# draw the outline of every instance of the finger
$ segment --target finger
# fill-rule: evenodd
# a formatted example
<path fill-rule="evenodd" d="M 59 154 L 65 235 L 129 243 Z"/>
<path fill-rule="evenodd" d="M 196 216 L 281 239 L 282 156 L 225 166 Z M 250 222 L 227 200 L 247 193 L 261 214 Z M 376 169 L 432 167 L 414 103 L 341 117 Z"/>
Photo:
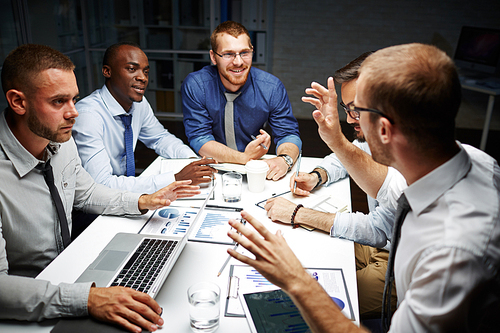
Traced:
<path fill-rule="evenodd" d="M 302 97 L 302 101 L 308 103 L 312 104 L 312 105 L 318 109 L 320 109 L 322 105 L 322 103 L 317 99 L 309 97 Z"/>
<path fill-rule="evenodd" d="M 274 203 L 274 199 L 272 198 L 271 198 L 267 200 L 264 206 L 264 208 L 267 212 L 268 211 L 273 207 Z"/>
<path fill-rule="evenodd" d="M 311 84 L 311 88 L 316 90 L 316 91 L 322 95 L 327 95 L 329 91 L 330 90 L 324 87 L 324 86 L 316 82 L 312 82 Z M 330 77 L 328 79 L 328 86 L 329 88 L 329 83 L 330 79 L 331 79 L 333 83 L 333 79 L 334 78 Z"/>
<path fill-rule="evenodd" d="M 251 224 L 259 233 L 261 235 L 266 239 L 272 238 L 274 235 L 265 228 L 265 226 L 259 221 L 247 212 L 242 210 L 241 214 L 242 218 Z"/>

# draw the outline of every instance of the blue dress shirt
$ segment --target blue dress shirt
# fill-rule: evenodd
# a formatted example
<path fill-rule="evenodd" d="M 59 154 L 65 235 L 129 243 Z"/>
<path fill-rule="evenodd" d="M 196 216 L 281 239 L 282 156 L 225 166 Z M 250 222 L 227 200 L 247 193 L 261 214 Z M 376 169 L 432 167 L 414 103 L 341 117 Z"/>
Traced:
<path fill-rule="evenodd" d="M 125 128 L 119 116 L 126 113 L 122 106 L 115 100 L 105 85 L 77 103 L 76 107 L 79 113 L 73 129 L 73 134 L 83 166 L 97 182 L 112 188 L 123 189 L 140 193 L 153 193 L 176 180 L 173 171 L 147 177 L 126 177 L 126 161 L 124 135 Z M 154 150 L 157 154 L 166 158 L 183 158 L 196 157 L 195 153 L 179 139 L 165 129 L 155 116 L 151 107 L 145 96 L 141 102 L 134 102 L 128 113 L 132 115 L 133 145 L 134 151 L 138 139 L 149 148 Z"/>
<path fill-rule="evenodd" d="M 259 131 L 267 121 L 271 128 L 276 148 L 283 143 L 288 142 L 295 144 L 300 150 L 302 144 L 297 121 L 293 115 L 290 102 L 285 88 L 281 81 L 274 76 L 257 68 L 251 67 L 247 82 L 240 90 L 242 94 L 234 100 L 234 120 L 236 143 L 238 150 L 243 152 L 248 143 L 252 140 L 251 135 L 259 136 Z M 206 66 L 200 70 L 189 74 L 184 80 L 181 88 L 185 130 L 190 145 L 197 152 L 206 142 L 214 140 L 221 143 L 226 144 L 224 125 L 224 114 L 226 99 L 224 94 L 226 90 L 221 82 L 217 68 L 213 66 Z"/>

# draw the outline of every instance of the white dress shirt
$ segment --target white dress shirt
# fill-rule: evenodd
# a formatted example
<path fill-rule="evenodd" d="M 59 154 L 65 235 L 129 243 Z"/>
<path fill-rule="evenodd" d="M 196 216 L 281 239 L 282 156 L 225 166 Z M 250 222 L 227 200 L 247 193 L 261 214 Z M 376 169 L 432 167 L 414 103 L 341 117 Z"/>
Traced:
<path fill-rule="evenodd" d="M 500 168 L 495 160 L 483 152 L 471 146 L 463 145 L 459 153 L 451 159 L 404 190 L 411 208 L 402 226 L 400 244 L 397 250 L 395 261 L 395 281 L 399 306 L 392 319 L 390 332 L 437 332 L 490 331 L 479 326 L 498 321 L 498 313 L 485 319 L 491 309 L 490 301 L 499 302 L 500 279 L 499 275 L 500 263 L 500 197 L 499 193 L 500 177 Z"/>

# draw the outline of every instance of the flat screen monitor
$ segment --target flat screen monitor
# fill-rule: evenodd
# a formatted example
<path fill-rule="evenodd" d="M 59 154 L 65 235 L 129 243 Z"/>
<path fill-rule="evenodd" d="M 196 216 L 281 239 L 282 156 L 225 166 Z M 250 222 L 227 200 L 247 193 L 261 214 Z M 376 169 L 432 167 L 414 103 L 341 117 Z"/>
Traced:
<path fill-rule="evenodd" d="M 498 29 L 479 28 L 475 27 L 463 26 L 460 35 L 455 54 L 455 62 L 458 68 L 468 70 L 475 72 L 489 73 L 491 74 L 495 73 L 500 59 L 500 30 Z"/>

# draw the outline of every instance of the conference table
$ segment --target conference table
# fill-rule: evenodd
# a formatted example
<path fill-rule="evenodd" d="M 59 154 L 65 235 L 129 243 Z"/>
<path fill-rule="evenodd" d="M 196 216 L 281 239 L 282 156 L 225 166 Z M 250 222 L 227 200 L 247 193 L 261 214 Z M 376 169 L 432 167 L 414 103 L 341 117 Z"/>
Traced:
<path fill-rule="evenodd" d="M 262 193 L 250 193 L 244 176 L 241 202 L 229 203 L 223 201 L 220 174 L 216 175 L 214 198 L 208 204 L 237 207 L 241 207 L 259 220 L 274 234 L 279 228 L 284 234 L 285 239 L 299 259 L 304 267 L 342 268 L 349 296 L 352 304 L 355 324 L 359 325 L 359 310 L 353 242 L 330 237 L 327 233 L 315 230 L 311 231 L 301 228 L 292 229 L 290 225 L 272 222 L 267 216 L 265 210 L 257 206 L 256 203 L 289 190 L 289 181 L 297 166 L 278 182 L 266 180 L 265 189 Z M 231 246 L 218 244 L 188 241 L 182 253 L 156 298 L 163 310 L 162 316 L 165 322 L 162 332 L 191 332 L 189 321 L 189 305 L 187 299 L 187 288 L 196 282 L 207 281 L 216 283 L 221 288 L 221 315 L 218 333 L 233 332 L 250 332 L 246 319 L 239 317 L 224 317 L 224 309 L 228 293 L 229 267 L 240 263 L 232 257 L 225 269 L 218 278 L 217 274 L 228 256 L 226 250 Z M 54 284 L 64 283 L 73 283 L 113 237 L 118 232 L 138 233 L 153 212 L 141 216 L 127 217 L 100 216 L 62 253 L 44 270 L 35 278 L 49 281 Z M 10 321 L 0 321 L 0 332 L 49 332 L 58 321 L 54 319 L 37 323 Z M 349 178 L 345 178 L 327 187 L 322 187 L 314 191 L 315 195 L 333 195 L 343 201 L 351 209 Z M 321 159 L 302 157 L 300 171 L 310 172 Z M 162 158 L 158 157 L 140 176 L 160 173 Z M 171 204 L 181 206 L 200 206 L 201 200 L 179 200 Z"/>

